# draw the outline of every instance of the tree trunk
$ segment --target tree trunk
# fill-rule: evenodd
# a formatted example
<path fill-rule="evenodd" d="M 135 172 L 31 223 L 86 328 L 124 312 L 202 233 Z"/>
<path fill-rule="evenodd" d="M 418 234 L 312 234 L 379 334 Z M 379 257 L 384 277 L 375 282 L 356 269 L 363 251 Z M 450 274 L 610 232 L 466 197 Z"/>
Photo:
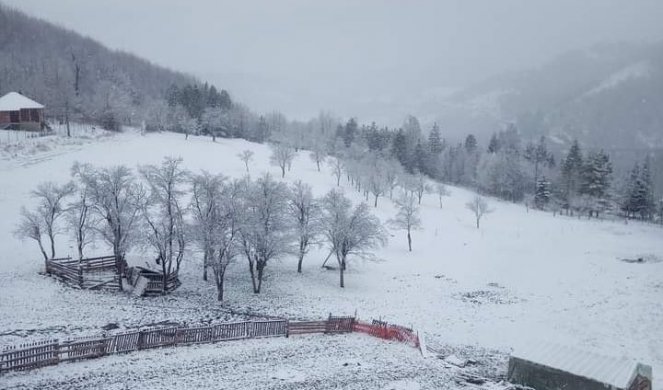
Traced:
<path fill-rule="evenodd" d="M 50 241 L 51 255 L 51 259 L 55 258 L 55 244 L 54 237 L 52 232 L 49 232 L 48 236 Z"/>
<path fill-rule="evenodd" d="M 318 172 L 320 172 L 320 161 L 318 160 L 316 160 L 317 168 Z"/>
<path fill-rule="evenodd" d="M 257 267 L 258 273 L 258 282 L 257 289 L 255 292 L 256 294 L 260 294 L 263 276 L 263 274 L 264 266 L 259 266 Z"/>
<path fill-rule="evenodd" d="M 409 251 L 411 252 L 412 250 L 412 243 L 410 229 L 408 229 L 408 231 L 407 235 Z"/>
<path fill-rule="evenodd" d="M 285 166 L 282 166 L 281 168 L 282 174 L 282 178 L 284 178 L 286 170 L 285 172 Z"/>
<path fill-rule="evenodd" d="M 37 239 L 38 244 L 41 252 L 46 262 L 49 259 L 47 254 L 45 250 L 42 242 L 41 239 Z"/>
<path fill-rule="evenodd" d="M 337 176 L 337 186 L 340 186 L 340 177 L 342 176 L 338 175 Z"/>
<path fill-rule="evenodd" d="M 375 195 L 374 204 L 375 209 L 377 206 L 378 199 L 378 195 Z"/>
<path fill-rule="evenodd" d="M 249 260 L 249 266 L 251 279 L 252 283 L 253 291 L 254 293 L 258 293 L 258 287 L 256 283 L 253 261 Z"/>
<path fill-rule="evenodd" d="M 340 273 L 340 287 L 343 288 L 344 288 L 344 277 L 345 263 L 345 259 L 342 259 L 341 263 L 339 267 Z"/>
<path fill-rule="evenodd" d="M 209 257 L 207 249 L 204 254 L 203 263 L 203 275 L 202 277 L 203 281 L 207 281 L 208 279 L 208 269 L 207 271 L 208 265 L 208 259 Z"/>
<path fill-rule="evenodd" d="M 298 267 L 297 271 L 298 273 L 302 273 L 302 265 L 304 256 L 304 252 L 300 250 L 299 255 L 298 263 Z"/>
<path fill-rule="evenodd" d="M 480 227 L 480 219 L 478 216 L 476 219 L 476 226 L 478 230 Z"/>
<path fill-rule="evenodd" d="M 221 273 L 220 273 L 216 276 L 217 292 L 217 300 L 219 301 L 223 301 L 224 297 L 224 275 L 225 271 Z M 217 272 L 219 271 L 214 271 Z"/>

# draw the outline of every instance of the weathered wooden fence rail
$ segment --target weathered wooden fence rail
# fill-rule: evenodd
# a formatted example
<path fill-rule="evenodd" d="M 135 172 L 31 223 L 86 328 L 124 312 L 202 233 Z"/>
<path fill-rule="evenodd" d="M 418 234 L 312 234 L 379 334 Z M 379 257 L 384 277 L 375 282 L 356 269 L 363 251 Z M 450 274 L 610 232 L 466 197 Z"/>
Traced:
<path fill-rule="evenodd" d="M 409 329 L 384 323 L 370 324 L 359 322 L 353 317 L 335 317 L 330 315 L 328 319 L 323 321 L 289 321 L 285 319 L 223 323 L 206 326 L 192 327 L 179 327 L 175 326 L 145 329 L 129 332 L 81 338 L 60 342 L 53 340 L 5 348 L 0 354 L 0 373 L 17 370 L 27 370 L 57 364 L 61 361 L 73 361 L 154 348 L 256 338 L 275 337 L 316 333 L 334 334 L 339 333 L 362 332 L 378 337 L 413 343 L 419 345 L 417 335 Z"/>

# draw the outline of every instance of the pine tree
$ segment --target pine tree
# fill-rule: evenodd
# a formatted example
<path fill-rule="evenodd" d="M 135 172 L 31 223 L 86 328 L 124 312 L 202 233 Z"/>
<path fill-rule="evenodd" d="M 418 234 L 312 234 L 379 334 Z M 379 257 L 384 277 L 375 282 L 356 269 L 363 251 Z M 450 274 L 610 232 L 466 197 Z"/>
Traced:
<path fill-rule="evenodd" d="M 476 137 L 472 134 L 470 134 L 466 137 L 464 146 L 467 153 L 473 153 L 477 148 L 477 142 Z"/>
<path fill-rule="evenodd" d="M 583 169 L 583 158 L 581 150 L 577 140 L 574 141 L 568 153 L 561 166 L 561 171 L 563 191 L 565 203 L 564 208 L 568 209 L 572 200 L 578 193 L 580 189 L 582 171 Z"/>
<path fill-rule="evenodd" d="M 544 209 L 551 199 L 550 182 L 543 176 L 538 180 L 537 184 L 534 201 L 535 205 L 538 209 Z"/>
<path fill-rule="evenodd" d="M 492 154 L 497 153 L 500 149 L 499 140 L 498 142 L 497 134 L 493 133 L 489 142 L 488 149 L 487 147 L 487 152 Z"/>
<path fill-rule="evenodd" d="M 638 209 L 638 191 L 640 176 L 640 167 L 639 163 L 635 163 L 631 171 L 623 192 L 624 192 L 621 208 L 625 214 L 627 218 L 631 217 L 637 213 Z"/>
<path fill-rule="evenodd" d="M 427 154 L 420 140 L 415 147 L 414 152 L 412 159 L 414 167 L 419 172 L 429 175 L 430 172 L 427 166 Z"/>
<path fill-rule="evenodd" d="M 654 196 L 653 180 L 651 172 L 651 163 L 649 158 L 646 158 L 640 173 L 640 185 L 639 192 L 640 204 L 639 213 L 641 218 L 644 219 L 651 220 L 655 211 L 656 206 Z"/>
<path fill-rule="evenodd" d="M 428 147 L 429 151 L 433 154 L 438 155 L 442 152 L 443 148 L 442 138 L 440 131 L 439 126 L 435 123 L 429 135 L 428 142 Z"/>
<path fill-rule="evenodd" d="M 346 147 L 350 147 L 354 141 L 356 137 L 358 130 L 358 124 L 354 118 L 350 118 L 343 129 L 343 139 Z"/>
<path fill-rule="evenodd" d="M 534 192 L 536 192 L 538 188 L 540 168 L 550 168 L 554 163 L 554 159 L 552 155 L 548 150 L 546 144 L 545 138 L 542 135 L 537 145 L 530 143 L 526 148 L 524 158 L 532 164 L 534 172 L 533 171 L 534 183 Z"/>
<path fill-rule="evenodd" d="M 584 164 L 582 173 L 581 194 L 589 197 L 594 203 L 588 211 L 590 216 L 594 213 L 598 218 L 600 211 L 608 208 L 609 193 L 612 171 L 612 165 L 607 154 L 602 150 L 590 154 Z"/>
<path fill-rule="evenodd" d="M 406 138 L 404 133 L 402 129 L 399 129 L 394 138 L 392 144 L 392 156 L 401 163 L 401 164 L 408 172 L 412 172 L 408 153 L 407 149 Z"/>

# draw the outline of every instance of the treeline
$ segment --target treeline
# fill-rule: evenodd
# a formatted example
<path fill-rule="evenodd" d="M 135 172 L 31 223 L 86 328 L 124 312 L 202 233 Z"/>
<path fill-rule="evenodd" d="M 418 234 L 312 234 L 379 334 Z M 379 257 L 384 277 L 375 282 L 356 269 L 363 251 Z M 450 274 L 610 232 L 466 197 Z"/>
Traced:
<path fill-rule="evenodd" d="M 451 143 L 445 139 L 439 126 L 435 124 L 425 135 L 416 117 L 409 116 L 400 128 L 378 127 L 375 123 L 360 125 L 352 118 L 343 124 L 325 113 L 307 123 L 287 122 L 280 129 L 269 132 L 271 139 L 282 148 L 289 146 L 296 150 L 300 148 L 310 149 L 312 158 L 320 166 L 321 156 L 335 155 L 343 166 L 332 169 L 339 181 L 343 172 L 355 186 L 362 188 L 366 195 L 373 193 L 376 203 L 384 188 L 423 175 L 438 181 L 472 188 L 479 192 L 513 202 L 523 202 L 530 207 L 554 212 L 599 217 L 607 213 L 628 218 L 663 222 L 663 198 L 657 198 L 654 188 L 651 159 L 646 157 L 636 163 L 627 178 L 616 175 L 609 155 L 603 150 L 584 150 L 576 140 L 566 152 L 553 153 L 545 137 L 527 143 L 513 124 L 492 135 L 487 145 L 481 146 L 474 135 L 467 135 L 463 142 Z M 387 183 L 376 183 L 383 180 Z"/>

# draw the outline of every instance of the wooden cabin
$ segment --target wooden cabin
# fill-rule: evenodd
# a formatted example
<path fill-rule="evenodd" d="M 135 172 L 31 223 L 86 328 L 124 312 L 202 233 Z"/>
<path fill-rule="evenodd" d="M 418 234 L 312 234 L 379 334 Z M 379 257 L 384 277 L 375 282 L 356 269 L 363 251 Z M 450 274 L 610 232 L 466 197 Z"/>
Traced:
<path fill-rule="evenodd" d="M 26 130 L 31 131 L 38 131 L 43 129 L 44 125 L 44 106 L 37 102 L 16 92 L 10 92 L 0 98 L 0 129 Z"/>

